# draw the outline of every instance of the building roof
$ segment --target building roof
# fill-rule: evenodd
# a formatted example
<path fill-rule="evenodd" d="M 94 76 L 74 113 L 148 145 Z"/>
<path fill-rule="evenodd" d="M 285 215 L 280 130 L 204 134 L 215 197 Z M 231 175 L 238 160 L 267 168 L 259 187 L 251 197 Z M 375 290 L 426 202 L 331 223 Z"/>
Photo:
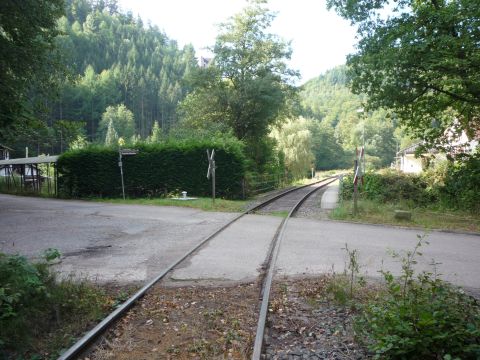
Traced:
<path fill-rule="evenodd" d="M 6 149 L 12 151 L 13 151 L 13 149 L 0 143 L 0 149 Z"/>
<path fill-rule="evenodd" d="M 420 146 L 424 145 L 424 142 L 418 142 L 398 151 L 397 154 L 397 156 L 409 154 L 415 154 L 417 150 Z M 429 150 L 425 152 L 432 153 L 438 153 L 438 150 L 436 149 L 427 149 Z"/>
<path fill-rule="evenodd" d="M 5 160 L 0 160 L 0 166 L 11 165 L 27 165 L 31 164 L 48 163 L 56 163 L 59 156 L 57 155 L 55 156 L 40 156 L 36 157 L 20 158 Z"/>

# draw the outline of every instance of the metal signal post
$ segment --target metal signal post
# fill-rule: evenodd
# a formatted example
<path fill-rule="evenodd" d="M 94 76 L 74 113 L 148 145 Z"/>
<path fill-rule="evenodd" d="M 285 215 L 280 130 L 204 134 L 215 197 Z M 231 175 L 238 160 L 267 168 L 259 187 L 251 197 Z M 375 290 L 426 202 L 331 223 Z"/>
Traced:
<path fill-rule="evenodd" d="M 209 164 L 209 165 L 207 173 L 207 177 L 208 179 L 212 178 L 212 203 L 215 204 L 215 171 L 216 167 L 214 158 L 215 152 L 214 148 L 211 153 L 211 155 L 208 149 L 207 150 L 207 157 Z"/>
<path fill-rule="evenodd" d="M 125 201 L 125 196 L 124 179 L 123 168 L 122 155 L 125 156 L 132 156 L 137 154 L 138 152 L 138 150 L 126 149 L 119 149 L 119 160 L 118 164 L 120 169 L 121 176 L 122 192 L 123 198 Z"/>

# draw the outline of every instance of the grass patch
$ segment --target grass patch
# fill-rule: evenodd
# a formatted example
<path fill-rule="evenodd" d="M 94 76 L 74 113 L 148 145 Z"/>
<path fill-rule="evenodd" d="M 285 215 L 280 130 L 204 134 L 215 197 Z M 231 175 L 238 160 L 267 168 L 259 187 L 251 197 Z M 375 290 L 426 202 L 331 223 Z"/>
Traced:
<path fill-rule="evenodd" d="M 35 359 L 56 359 L 62 350 L 72 345 L 76 338 L 104 317 L 117 303 L 118 299 L 104 290 L 86 281 L 75 281 L 69 278 L 60 280 L 56 278 L 55 272 L 51 270 L 48 261 L 54 259 L 59 255 L 58 251 L 52 250 L 44 254 L 45 261 L 34 263 L 19 255 L 8 255 L 0 253 L 0 358 Z"/>
<path fill-rule="evenodd" d="M 185 201 L 179 200 L 175 200 L 171 198 L 158 198 L 146 199 L 142 198 L 132 199 L 122 199 L 114 198 L 110 199 L 106 198 L 102 199 L 98 198 L 92 198 L 91 201 L 105 202 L 117 204 L 143 205 L 166 206 L 173 206 L 194 208 L 206 211 L 236 212 L 240 212 L 244 211 L 248 202 L 243 200 L 237 200 L 215 199 L 215 205 L 213 205 L 211 198 L 198 198 L 194 200 L 189 200 Z"/>
<path fill-rule="evenodd" d="M 402 204 L 382 203 L 377 201 L 364 199 L 358 199 L 358 213 L 355 217 L 353 214 L 353 201 L 342 201 L 337 208 L 332 211 L 330 215 L 331 219 L 361 222 L 366 223 L 397 225 L 409 227 L 419 227 L 429 229 L 456 230 L 474 232 L 480 232 L 480 216 L 464 211 L 446 211 L 434 210 L 427 208 L 411 208 L 406 204 Z M 412 212 L 412 220 L 400 220 L 394 218 L 394 210 L 407 210 Z"/>

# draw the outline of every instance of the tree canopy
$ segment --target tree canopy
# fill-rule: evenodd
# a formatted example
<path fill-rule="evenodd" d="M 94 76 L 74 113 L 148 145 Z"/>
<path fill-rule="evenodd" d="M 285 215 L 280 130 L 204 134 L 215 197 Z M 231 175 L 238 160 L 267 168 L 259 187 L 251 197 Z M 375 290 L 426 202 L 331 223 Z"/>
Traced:
<path fill-rule="evenodd" d="M 300 93 L 301 112 L 303 116 L 314 120 L 309 127 L 312 134 L 312 143 L 318 169 L 326 169 L 350 167 L 355 149 L 363 146 L 364 139 L 369 164 L 375 167 L 388 166 L 394 159 L 396 148 L 407 143 L 408 139 L 399 129 L 396 119 L 384 109 L 380 109 L 373 111 L 363 110 L 363 105 L 366 100 L 366 96 L 362 94 L 358 95 L 352 93 L 348 86 L 347 66 L 338 66 L 304 84 Z"/>
<path fill-rule="evenodd" d="M 381 0 L 376 1 L 364 0 L 328 0 L 328 8 L 334 8 L 342 16 L 358 26 L 359 42 L 357 46 L 357 52 L 349 57 L 347 62 L 351 71 L 353 92 L 367 94 L 370 108 L 387 108 L 394 111 L 413 137 L 424 139 L 431 145 L 440 147 L 445 141 L 445 130 L 453 126 L 459 132 L 463 130 L 470 136 L 480 129 L 480 7 L 477 0 L 401 0 L 397 1 Z"/>
<path fill-rule="evenodd" d="M 0 5 L 0 72 L 1 76 L 0 87 L 0 126 L 11 124 L 16 118 L 24 114 L 25 108 L 24 104 L 26 92 L 31 83 L 33 78 L 46 76 L 45 70 L 55 62 L 51 52 L 57 33 L 57 20 L 64 12 L 64 0 L 1 0 Z"/>
<path fill-rule="evenodd" d="M 266 140 L 271 125 L 277 121 L 287 102 L 287 98 L 294 92 L 294 88 L 289 81 L 298 74 L 287 67 L 286 62 L 290 57 L 291 52 L 290 45 L 267 31 L 275 15 L 264 6 L 265 0 L 250 1 L 245 9 L 220 26 L 220 31 L 213 49 L 214 55 L 213 65 L 196 76 L 200 81 L 194 82 L 194 90 L 182 104 L 184 118 L 191 123 L 197 119 L 202 119 L 201 123 L 210 122 L 219 122 L 228 126 L 238 139 L 245 141 L 251 157 L 257 164 L 261 163 L 262 151 L 265 149 L 261 141 Z"/>

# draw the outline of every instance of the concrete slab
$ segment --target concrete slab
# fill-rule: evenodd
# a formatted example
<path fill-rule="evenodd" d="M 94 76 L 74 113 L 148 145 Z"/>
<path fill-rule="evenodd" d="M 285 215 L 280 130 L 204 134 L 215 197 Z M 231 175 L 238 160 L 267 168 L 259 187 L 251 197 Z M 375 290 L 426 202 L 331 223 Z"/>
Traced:
<path fill-rule="evenodd" d="M 387 250 L 402 251 L 412 250 L 417 242 L 417 234 L 424 235 L 423 231 L 377 226 L 296 218 L 290 220 L 281 247 L 277 265 L 279 274 L 290 275 L 311 275 L 329 272 L 334 268 L 336 272 L 342 272 L 345 268 L 347 257 L 344 248 L 346 242 L 351 250 L 355 249 L 359 250 L 359 261 L 362 265 L 361 272 L 368 276 L 379 277 L 378 270 L 385 268 L 398 274 L 401 268 L 399 262 L 392 259 Z M 422 249 L 423 256 L 418 258 L 419 262 L 418 269 L 432 269 L 428 264 L 433 260 L 440 263 L 437 270 L 442 274 L 442 278 L 458 285 L 480 289 L 480 263 L 478 259 L 480 252 L 480 235 L 467 235 L 438 232 L 432 232 L 426 236 L 431 245 L 425 245 Z"/>
<path fill-rule="evenodd" d="M 328 185 L 326 190 L 323 194 L 321 200 L 321 209 L 328 210 L 334 209 L 337 205 L 338 204 L 339 190 L 339 185 L 338 181 L 336 181 L 331 184 Z"/>
<path fill-rule="evenodd" d="M 283 218 L 270 216 L 248 215 L 242 218 L 211 241 L 182 267 L 173 272 L 171 279 L 175 281 L 209 280 L 230 281 L 252 281 L 259 275 L 259 269 L 266 258 L 271 240 Z"/>

